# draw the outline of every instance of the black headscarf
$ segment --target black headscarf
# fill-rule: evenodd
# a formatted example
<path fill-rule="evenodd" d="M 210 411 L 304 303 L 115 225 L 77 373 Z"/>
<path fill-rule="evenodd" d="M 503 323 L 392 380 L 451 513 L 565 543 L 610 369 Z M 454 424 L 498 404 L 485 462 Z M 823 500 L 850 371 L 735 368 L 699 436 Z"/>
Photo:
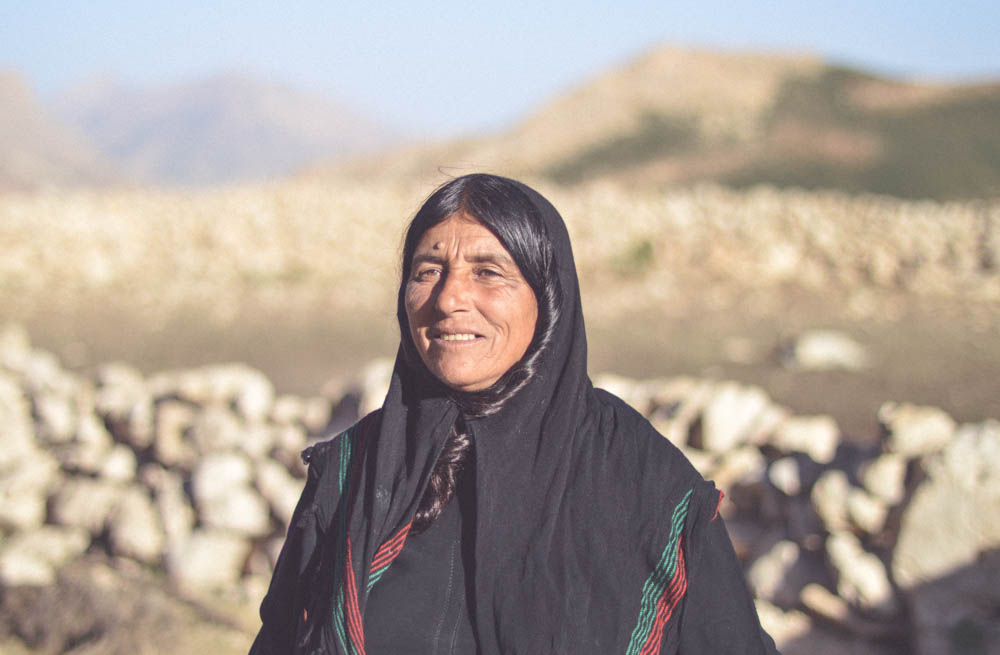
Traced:
<path fill-rule="evenodd" d="M 554 333 L 529 382 L 494 415 L 465 421 L 474 442 L 474 613 L 476 633 L 483 653 L 659 653 L 663 641 L 677 640 L 679 610 L 687 587 L 687 546 L 693 526 L 713 520 L 720 493 L 701 479 L 683 455 L 639 414 L 616 397 L 593 388 L 587 373 L 587 344 L 576 271 L 567 230 L 557 210 L 533 189 L 515 182 L 541 215 L 554 251 L 562 294 Z M 400 350 L 382 409 L 327 446 L 312 453 L 309 484 L 293 528 L 308 533 L 280 565 L 311 577 L 312 591 L 295 602 L 306 608 L 305 631 L 298 629 L 300 640 L 319 645 L 322 652 L 364 652 L 363 618 L 368 590 L 402 547 L 431 471 L 460 412 L 455 401 L 420 365 L 411 365 Z M 284 593 L 294 597 L 304 584 L 300 577 L 282 592 L 277 571 L 261 614 Z M 326 542 L 322 558 L 312 555 L 316 542 Z M 333 566 L 316 565 L 318 558 Z"/>

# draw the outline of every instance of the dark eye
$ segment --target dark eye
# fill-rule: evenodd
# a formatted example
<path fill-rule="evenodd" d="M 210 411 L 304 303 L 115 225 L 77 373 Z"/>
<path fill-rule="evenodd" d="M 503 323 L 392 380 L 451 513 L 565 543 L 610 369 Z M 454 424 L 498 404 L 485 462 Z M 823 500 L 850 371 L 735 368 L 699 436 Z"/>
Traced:
<path fill-rule="evenodd" d="M 501 277 L 502 273 L 496 269 L 490 268 L 482 268 L 477 270 L 477 274 L 482 277 L 488 278 L 497 277 Z"/>
<path fill-rule="evenodd" d="M 433 267 L 428 267 L 417 270 L 414 275 L 414 279 L 418 281 L 422 281 L 433 278 L 440 274 L 440 269 Z"/>

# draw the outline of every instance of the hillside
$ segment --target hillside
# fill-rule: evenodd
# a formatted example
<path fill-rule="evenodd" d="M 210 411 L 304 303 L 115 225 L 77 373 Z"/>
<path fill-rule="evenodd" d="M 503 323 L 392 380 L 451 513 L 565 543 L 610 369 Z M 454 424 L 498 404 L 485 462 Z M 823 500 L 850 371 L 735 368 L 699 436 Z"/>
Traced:
<path fill-rule="evenodd" d="M 356 163 L 348 171 L 420 177 L 438 168 L 459 172 L 484 168 L 519 176 L 540 176 L 564 185 L 608 178 L 630 186 L 663 187 L 712 181 L 740 188 L 761 184 L 810 189 L 829 188 L 853 192 L 871 192 L 907 198 L 949 199 L 1000 196 L 1000 84 L 958 85 L 930 84 L 895 80 L 828 64 L 808 56 L 721 53 L 664 47 L 587 81 L 538 109 L 508 132 L 477 139 L 435 145 Z"/>
<path fill-rule="evenodd" d="M 76 186 L 108 183 L 116 178 L 112 164 L 102 156 L 84 136 L 63 125 L 46 111 L 26 81 L 14 73 L 0 71 L 0 134 L 0 189 L 27 189 L 45 185 Z"/>
<path fill-rule="evenodd" d="M 228 74 L 165 87 L 138 88 L 98 78 L 74 88 L 57 103 L 59 116 L 92 139 L 105 155 L 145 183 L 176 185 L 203 185 L 265 179 L 287 174 L 302 166 L 374 150 L 398 141 L 398 135 L 327 97 L 245 76 Z"/>

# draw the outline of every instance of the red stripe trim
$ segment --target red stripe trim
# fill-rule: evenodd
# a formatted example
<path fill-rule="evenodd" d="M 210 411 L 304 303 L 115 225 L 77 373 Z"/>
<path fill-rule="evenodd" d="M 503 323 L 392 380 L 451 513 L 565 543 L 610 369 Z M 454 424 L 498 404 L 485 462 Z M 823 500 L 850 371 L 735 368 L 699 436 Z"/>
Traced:
<path fill-rule="evenodd" d="M 640 651 L 640 655 L 654 655 L 659 652 L 663 636 L 664 627 L 686 591 L 687 585 L 686 572 L 681 540 L 678 541 L 677 566 L 672 580 L 658 601 L 656 617 L 650 633 Z"/>
<path fill-rule="evenodd" d="M 349 638 L 356 655 L 365 655 L 364 634 L 358 599 L 357 584 L 353 567 L 353 560 L 349 527 L 345 539 L 345 548 L 346 552 L 344 578 L 346 614 L 346 619 Z M 349 496 L 348 507 L 353 509 L 355 500 L 360 484 L 360 473 L 366 445 L 372 431 L 374 420 L 363 421 L 355 449 Z M 351 520 L 348 516 L 348 526 Z"/>
<path fill-rule="evenodd" d="M 351 642 L 357 655 L 364 655 L 364 635 L 358 602 L 357 591 L 352 563 L 351 544 L 349 536 L 346 542 L 347 549 L 345 567 L 345 590 L 348 630 Z"/>
<path fill-rule="evenodd" d="M 391 538 L 380 547 L 373 560 L 370 571 L 374 571 L 383 567 L 392 562 L 401 551 L 412 525 L 412 522 L 399 530 L 396 535 Z"/>
<path fill-rule="evenodd" d="M 713 515 L 711 521 L 713 521 L 718 517 L 722 502 L 723 498 L 725 497 L 725 493 L 721 490 L 719 490 L 719 495 L 717 503 L 717 506 Z"/>

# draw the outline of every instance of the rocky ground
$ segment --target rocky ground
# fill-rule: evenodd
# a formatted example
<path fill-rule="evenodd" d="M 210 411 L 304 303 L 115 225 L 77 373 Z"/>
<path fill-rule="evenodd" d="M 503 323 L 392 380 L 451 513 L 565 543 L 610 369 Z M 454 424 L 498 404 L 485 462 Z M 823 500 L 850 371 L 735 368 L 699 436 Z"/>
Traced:
<path fill-rule="evenodd" d="M 305 182 L 192 194 L 47 192 L 0 198 L 0 320 L 21 323 L 0 336 L 0 590 L 0 652 L 245 652 L 256 626 L 253 615 L 301 481 L 297 452 L 307 443 L 347 424 L 378 399 L 386 364 L 370 361 L 395 351 L 393 303 L 398 245 L 403 225 L 432 184 L 378 186 Z M 595 379 L 639 407 L 729 494 L 725 514 L 768 626 L 789 653 L 996 652 L 998 534 L 1000 418 L 1000 204 L 905 203 L 885 198 L 754 190 L 736 193 L 713 187 L 640 195 L 602 184 L 572 190 L 546 189 L 569 223 L 581 277 Z"/>
<path fill-rule="evenodd" d="M 268 377 L 245 365 L 222 365 L 145 375 L 124 364 L 105 364 L 92 379 L 69 372 L 53 354 L 32 346 L 25 330 L 9 325 L 0 336 L 0 506 L 0 642 L 5 652 L 60 653 L 190 652 L 195 647 L 226 653 L 245 652 L 256 628 L 252 612 L 263 594 L 305 472 L 297 454 L 310 441 L 335 433 L 381 402 L 392 363 L 377 359 L 339 391 L 311 397 L 278 394 Z M 884 403 L 877 416 L 883 437 L 866 447 L 847 440 L 830 415 L 797 415 L 775 402 L 759 387 L 687 377 L 638 380 L 606 374 L 594 380 L 638 408 L 728 495 L 722 509 L 766 626 L 786 653 L 893 653 L 994 652 L 998 645 L 1000 514 L 1000 421 L 960 424 L 936 407 Z M 814 334 L 798 343 L 796 357 L 808 362 L 834 334 Z"/>

